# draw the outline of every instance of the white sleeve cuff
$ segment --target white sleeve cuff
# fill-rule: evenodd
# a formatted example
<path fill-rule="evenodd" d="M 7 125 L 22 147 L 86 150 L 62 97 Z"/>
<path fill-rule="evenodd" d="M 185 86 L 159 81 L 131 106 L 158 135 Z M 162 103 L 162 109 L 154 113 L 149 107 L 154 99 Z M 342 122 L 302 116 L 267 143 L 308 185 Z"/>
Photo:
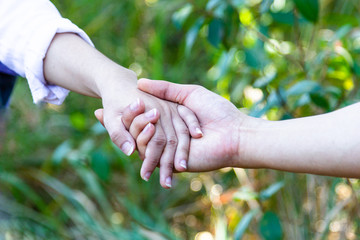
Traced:
<path fill-rule="evenodd" d="M 34 32 L 33 36 L 29 41 L 29 45 L 25 54 L 25 76 L 27 79 L 33 98 L 34 103 L 45 102 L 60 105 L 65 99 L 69 92 L 68 90 L 58 86 L 49 84 L 45 81 L 43 69 L 43 59 L 44 59 L 51 42 L 56 33 L 60 33 L 69 32 L 78 34 L 83 39 L 93 47 L 93 44 L 85 32 L 68 20 L 60 17 L 56 17 L 45 23 L 38 24 L 39 28 Z"/>

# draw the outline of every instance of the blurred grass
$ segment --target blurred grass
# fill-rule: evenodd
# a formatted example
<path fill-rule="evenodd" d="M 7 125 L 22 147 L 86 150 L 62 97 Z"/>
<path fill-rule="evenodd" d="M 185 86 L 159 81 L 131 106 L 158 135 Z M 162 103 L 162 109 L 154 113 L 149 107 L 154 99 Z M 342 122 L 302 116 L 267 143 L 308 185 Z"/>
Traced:
<path fill-rule="evenodd" d="M 164 190 L 159 186 L 157 172 L 147 184 L 139 178 L 140 161 L 136 155 L 129 158 L 116 149 L 93 116 L 93 111 L 101 106 L 101 102 L 72 93 L 62 106 L 45 105 L 37 106 L 33 105 L 26 81 L 22 79 L 18 81 L 7 118 L 7 131 L 0 154 L 0 239 L 241 239 L 359 239 L 359 180 L 286 173 L 269 170 L 224 169 L 218 172 L 195 174 L 185 173 L 177 176 L 172 190 Z M 311 0 L 305 7 L 297 1 L 285 0 L 244 1 L 238 0 L 227 1 L 143 0 L 124 1 L 100 0 L 53 1 L 64 16 L 69 18 L 88 33 L 99 50 L 118 63 L 135 71 L 139 77 L 168 80 L 173 82 L 201 84 L 229 99 L 239 107 L 246 107 L 251 115 L 275 120 L 319 114 L 350 104 L 359 100 L 359 66 L 360 32 L 357 25 L 360 21 L 358 3 L 354 1 L 322 0 L 318 6 Z"/>

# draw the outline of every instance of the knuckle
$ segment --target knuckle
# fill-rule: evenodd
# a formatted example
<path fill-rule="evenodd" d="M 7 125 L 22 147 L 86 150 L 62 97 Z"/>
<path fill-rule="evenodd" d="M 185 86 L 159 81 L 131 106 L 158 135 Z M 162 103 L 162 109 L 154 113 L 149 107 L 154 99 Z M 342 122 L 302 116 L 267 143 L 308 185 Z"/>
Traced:
<path fill-rule="evenodd" d="M 159 160 L 158 162 L 158 159 L 154 158 L 150 158 L 152 159 L 147 159 L 148 163 L 150 167 L 151 168 L 155 168 L 158 164 Z"/>
<path fill-rule="evenodd" d="M 189 129 L 185 127 L 183 129 L 182 127 L 179 131 L 180 134 L 183 135 L 188 135 L 186 136 L 190 135 Z"/>
<path fill-rule="evenodd" d="M 171 136 L 167 141 L 167 145 L 172 146 L 177 146 L 178 142 L 177 138 L 175 136 Z"/>
<path fill-rule="evenodd" d="M 174 165 L 172 161 L 162 161 L 161 160 L 160 165 L 161 168 L 169 170 L 171 172 L 172 172 Z"/>
<path fill-rule="evenodd" d="M 165 137 L 161 136 L 157 136 L 159 137 L 156 137 L 153 139 L 154 143 L 158 146 L 164 146 L 166 145 L 166 141 Z"/>
<path fill-rule="evenodd" d="M 113 132 L 109 134 L 110 138 L 112 141 L 112 142 L 117 143 L 119 142 L 122 136 L 122 135 L 117 132 Z"/>

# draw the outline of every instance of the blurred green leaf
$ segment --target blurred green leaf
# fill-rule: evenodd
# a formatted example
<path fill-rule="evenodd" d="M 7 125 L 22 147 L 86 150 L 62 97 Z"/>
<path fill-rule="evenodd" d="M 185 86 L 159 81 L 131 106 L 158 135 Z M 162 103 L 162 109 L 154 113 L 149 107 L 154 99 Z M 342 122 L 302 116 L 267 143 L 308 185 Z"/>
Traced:
<path fill-rule="evenodd" d="M 172 20 L 174 24 L 177 29 L 181 29 L 184 23 L 187 19 L 193 10 L 193 8 L 192 4 L 188 3 L 187 4 L 174 13 L 172 17 Z"/>
<path fill-rule="evenodd" d="M 281 189 L 284 185 L 285 184 L 284 181 L 279 181 L 281 182 L 277 182 L 271 185 L 266 189 L 261 191 L 259 194 L 259 199 L 264 201 L 268 199 Z"/>
<path fill-rule="evenodd" d="M 315 93 L 311 93 L 310 96 L 311 99 L 313 103 L 327 111 L 329 110 L 330 106 L 329 102 L 325 97 L 324 95 Z"/>
<path fill-rule="evenodd" d="M 40 209 L 45 209 L 46 206 L 43 200 L 37 193 L 32 190 L 30 186 L 17 176 L 9 173 L 2 173 L 1 171 L 0 175 L 0 179 L 2 183 L 4 183 L 8 184 L 12 187 L 18 189 L 23 195 Z"/>
<path fill-rule="evenodd" d="M 79 175 L 79 177 L 81 177 L 91 193 L 92 193 L 93 197 L 97 200 L 97 203 L 101 206 L 102 210 L 106 215 L 108 217 L 112 216 L 111 215 L 113 210 L 107 198 L 108 197 L 106 193 L 104 191 L 95 174 L 87 168 L 83 167 L 81 168 L 77 168 L 76 170 Z"/>
<path fill-rule="evenodd" d="M 217 81 L 224 77 L 227 74 L 231 64 L 233 61 L 236 51 L 236 49 L 232 48 L 234 49 L 230 49 L 230 51 L 223 51 L 215 67 L 217 70 L 216 74 L 211 76 L 211 78 L 215 81 Z"/>
<path fill-rule="evenodd" d="M 213 46 L 218 47 L 221 42 L 222 39 L 224 34 L 224 27 L 223 22 L 219 19 L 213 19 L 210 23 L 208 29 L 208 40 Z"/>
<path fill-rule="evenodd" d="M 306 94 L 308 93 L 304 94 L 295 102 L 294 106 L 295 108 L 303 106 L 309 104 L 311 102 L 310 95 L 311 94 Z"/>
<path fill-rule="evenodd" d="M 344 37 L 352 30 L 352 26 L 350 25 L 347 25 L 343 26 L 338 29 L 330 40 L 330 43 L 332 43 Z"/>
<path fill-rule="evenodd" d="M 73 127 L 78 130 L 81 131 L 85 130 L 86 128 L 86 120 L 85 115 L 79 112 L 75 112 L 70 115 L 70 121 Z"/>
<path fill-rule="evenodd" d="M 242 238 L 250 223 L 255 216 L 259 211 L 258 209 L 254 209 L 248 212 L 243 216 L 241 220 L 236 227 L 234 235 L 234 239 L 237 240 L 243 239 Z"/>
<path fill-rule="evenodd" d="M 318 91 L 321 90 L 321 86 L 316 82 L 311 80 L 304 80 L 299 82 L 298 82 L 286 91 L 287 95 L 288 96 L 301 95 L 307 93 L 313 93 Z"/>
<path fill-rule="evenodd" d="M 294 25 L 294 16 L 293 12 L 278 12 L 274 13 L 272 12 L 270 13 L 272 18 L 275 22 L 287 25 Z M 299 21 L 301 23 L 305 21 L 307 21 L 302 18 L 300 18 Z"/>
<path fill-rule="evenodd" d="M 209 0 L 207 3 L 206 8 L 204 8 L 208 11 L 212 10 L 213 9 L 224 1 L 220 0 Z"/>
<path fill-rule="evenodd" d="M 342 92 L 340 88 L 333 86 L 329 86 L 324 89 L 325 92 L 330 94 L 338 99 L 342 96 Z"/>
<path fill-rule="evenodd" d="M 261 13 L 265 13 L 265 12 L 269 11 L 270 7 L 274 0 L 263 0 L 261 3 L 260 7 L 260 11 Z"/>
<path fill-rule="evenodd" d="M 101 151 L 97 151 L 92 154 L 91 155 L 91 166 L 94 171 L 99 177 L 101 179 L 104 181 L 108 181 L 110 176 L 110 165 L 109 160 L 104 153 L 100 152 Z"/>
<path fill-rule="evenodd" d="M 194 24 L 187 33 L 186 36 L 186 44 L 185 51 L 186 55 L 189 55 L 197 37 L 200 30 L 203 25 L 205 20 L 203 17 L 199 17 Z"/>
<path fill-rule="evenodd" d="M 107 132 L 104 126 L 99 122 L 95 123 L 92 127 L 91 130 L 94 135 L 98 135 L 103 134 Z"/>
<path fill-rule="evenodd" d="M 259 78 L 254 82 L 253 86 L 256 88 L 261 88 L 265 87 L 270 83 L 276 78 L 276 73 L 273 73 L 269 74 L 263 77 Z"/>
<path fill-rule="evenodd" d="M 247 64 L 251 67 L 255 69 L 261 69 L 265 67 L 267 65 L 268 61 L 268 60 L 264 52 L 264 49 L 263 49 L 259 47 L 257 47 L 250 49 L 246 49 L 245 52 L 246 59 L 245 60 Z"/>
<path fill-rule="evenodd" d="M 308 20 L 314 23 L 318 21 L 319 13 L 319 1 L 317 0 L 294 0 L 294 2 L 297 8 L 302 15 Z"/>
<path fill-rule="evenodd" d="M 65 141 L 57 147 L 53 153 L 52 157 L 52 161 L 54 165 L 58 165 L 62 163 L 62 162 L 66 157 L 69 152 L 71 152 L 73 147 L 70 140 L 67 140 Z"/>
<path fill-rule="evenodd" d="M 265 212 L 260 222 L 260 224 L 259 229 L 262 237 L 266 240 L 279 240 L 283 239 L 283 233 L 279 218 L 276 214 L 270 211 L 266 212 Z"/>
<path fill-rule="evenodd" d="M 257 193 L 246 187 L 242 187 L 233 195 L 233 199 L 236 200 L 243 200 L 245 201 L 254 199 L 258 198 L 258 193 Z"/>

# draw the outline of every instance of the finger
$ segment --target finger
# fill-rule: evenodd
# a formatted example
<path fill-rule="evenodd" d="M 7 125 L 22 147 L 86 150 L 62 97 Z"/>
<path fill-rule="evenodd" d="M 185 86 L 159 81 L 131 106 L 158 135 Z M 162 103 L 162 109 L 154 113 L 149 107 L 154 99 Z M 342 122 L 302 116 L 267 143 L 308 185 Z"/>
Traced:
<path fill-rule="evenodd" d="M 176 170 L 180 172 L 185 171 L 187 168 L 188 157 L 190 144 L 190 137 L 188 128 L 181 118 L 177 116 L 173 116 L 173 124 L 175 129 L 176 135 L 178 139 L 178 143 L 174 159 L 174 165 Z"/>
<path fill-rule="evenodd" d="M 141 154 L 144 154 L 144 160 L 141 169 L 140 174 L 143 179 L 147 181 L 159 163 L 162 154 L 166 145 L 166 143 L 167 139 L 160 122 L 158 122 L 155 126 L 155 132 L 153 136 L 146 146 L 146 150 L 141 149 Z"/>
<path fill-rule="evenodd" d="M 163 188 L 171 188 L 172 186 L 172 179 L 174 164 L 174 160 L 177 147 L 178 143 L 178 138 L 177 138 L 175 130 L 171 120 L 173 116 L 170 115 L 170 119 L 168 119 L 165 123 L 167 124 L 162 124 L 162 126 L 166 135 L 167 140 L 165 148 L 160 159 L 160 167 L 159 171 L 160 173 L 160 183 Z"/>
<path fill-rule="evenodd" d="M 136 101 L 126 107 L 123 111 L 122 116 L 122 120 L 126 129 L 129 129 L 131 124 L 135 117 L 136 117 L 140 114 L 144 113 L 145 111 L 145 106 L 143 102 L 139 99 L 136 100 Z M 135 138 L 137 137 L 132 136 Z"/>
<path fill-rule="evenodd" d="M 157 164 L 160 160 L 160 183 L 162 187 L 167 188 L 171 188 L 172 184 L 172 177 L 175 153 L 178 141 L 176 135 L 171 119 L 171 115 L 167 117 L 170 119 L 165 119 L 166 124 L 159 122 L 161 125 L 161 127 L 157 125 L 155 135 L 150 141 L 146 150 L 145 154 L 145 158 L 142 169 L 142 173 L 144 173 L 148 170 L 154 170 Z M 157 136 L 158 129 L 160 129 L 167 134 Z M 159 146 L 163 146 L 163 152 L 158 151 L 160 150 Z M 149 167 L 146 163 L 152 163 Z M 161 159 L 156 161 L 155 159 Z"/>
<path fill-rule="evenodd" d="M 106 110 L 103 115 L 104 125 L 108 132 L 110 137 L 114 144 L 120 148 L 127 156 L 129 156 L 134 152 L 135 148 L 135 142 L 133 138 L 127 130 L 123 124 L 121 116 L 106 115 Z"/>
<path fill-rule="evenodd" d="M 170 101 L 178 103 L 182 105 L 185 105 L 186 99 L 192 92 L 201 87 L 194 85 L 182 85 L 164 81 L 144 79 L 140 79 L 137 83 L 137 87 L 141 90 L 157 97 Z"/>
<path fill-rule="evenodd" d="M 177 108 L 179 114 L 182 119 L 185 123 L 188 129 L 189 129 L 190 135 L 194 138 L 201 138 L 203 135 L 203 133 L 202 133 L 199 121 L 196 116 L 191 110 L 186 107 L 182 105 L 178 105 Z"/>
<path fill-rule="evenodd" d="M 148 123 L 138 136 L 136 140 L 136 142 L 139 154 L 141 159 L 145 160 L 145 152 L 148 144 L 152 137 L 154 136 L 155 132 L 155 128 L 154 124 L 150 123 Z M 146 180 L 149 180 L 147 179 L 151 176 L 148 176 Z"/>
<path fill-rule="evenodd" d="M 101 124 L 105 127 L 104 125 L 103 118 L 103 109 L 99 108 L 101 109 L 97 109 L 94 113 L 95 116 Z"/>
<path fill-rule="evenodd" d="M 143 114 L 141 114 L 136 117 L 135 118 L 132 122 L 129 129 L 130 134 L 136 139 L 140 133 L 145 127 L 148 123 L 153 123 L 153 124 L 157 123 L 158 120 L 160 116 L 159 112 L 157 109 L 153 109 Z"/>

